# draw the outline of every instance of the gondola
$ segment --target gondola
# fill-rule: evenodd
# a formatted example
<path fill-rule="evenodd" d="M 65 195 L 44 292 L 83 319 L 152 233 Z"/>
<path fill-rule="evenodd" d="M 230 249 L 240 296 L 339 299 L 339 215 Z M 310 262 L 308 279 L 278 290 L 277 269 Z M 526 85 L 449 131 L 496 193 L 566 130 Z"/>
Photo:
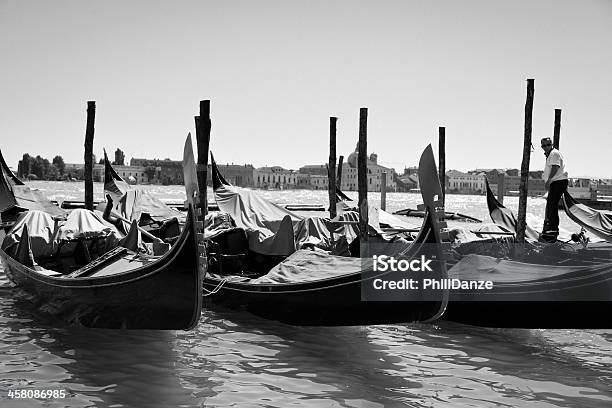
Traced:
<path fill-rule="evenodd" d="M 586 238 L 584 234 L 579 232 L 572 234 L 571 242 L 566 242 L 560 241 L 544 243 L 538 242 L 540 234 L 535 230 L 527 225 L 525 232 L 525 237 L 528 247 L 535 247 L 539 252 L 556 253 L 560 260 L 564 261 L 571 260 L 572 257 L 585 257 L 589 256 L 600 259 L 598 261 L 604 261 L 612 259 L 612 242 L 592 242 Z M 494 223 L 498 225 L 506 231 L 516 234 L 516 225 L 517 221 L 512 211 L 502 205 L 495 197 L 489 186 L 488 181 L 485 180 L 487 195 L 487 203 L 490 216 Z M 602 216 L 601 221 L 598 227 L 596 222 L 588 221 L 589 213 L 588 208 L 580 204 L 573 204 L 571 200 L 567 200 L 567 205 L 571 205 L 572 210 L 567 214 L 570 218 L 591 232 L 599 228 L 604 229 L 606 224 L 605 214 Z M 582 224 L 581 221 L 585 224 L 589 224 L 590 228 Z"/>
<path fill-rule="evenodd" d="M 611 320 L 602 316 L 602 311 L 609 310 L 612 305 L 612 248 L 609 243 L 575 244 L 560 243 L 546 244 L 536 242 L 537 233 L 529 227 L 526 233 L 528 239 L 522 261 L 503 259 L 475 253 L 465 255 L 450 267 L 448 274 L 450 279 L 474 281 L 491 281 L 493 287 L 489 289 L 449 289 L 449 305 L 442 319 L 468 324 L 489 327 L 538 328 L 612 328 Z M 491 217 L 494 222 L 510 231 L 515 232 L 516 220 L 511 212 L 497 201 L 487 184 L 487 200 Z"/>
<path fill-rule="evenodd" d="M 473 325 L 489 327 L 537 328 L 612 328 L 612 321 L 606 316 L 612 305 L 612 262 L 590 262 L 588 258 L 581 264 L 576 264 L 572 266 L 532 264 L 500 259 L 476 254 L 466 256 L 448 270 L 449 278 L 477 281 L 491 280 L 493 287 L 489 289 L 449 289 L 449 304 L 442 319 Z"/>
<path fill-rule="evenodd" d="M 184 166 L 187 194 L 189 202 L 188 222 L 173 247 L 161 257 L 152 257 L 138 254 L 124 247 L 118 246 L 66 275 L 37 265 L 36 259 L 32 254 L 27 227 L 23 230 L 17 247 L 12 256 L 0 248 L 0 257 L 6 275 L 12 283 L 32 295 L 40 309 L 69 321 L 75 325 L 96 328 L 123 329 L 192 329 L 199 320 L 202 305 L 201 296 L 202 278 L 206 265 L 199 263 L 196 240 L 198 236 L 198 217 L 194 211 L 198 194 L 194 163 L 190 137 L 188 137 L 184 152 Z M 25 255 L 18 262 L 16 254 Z"/>
<path fill-rule="evenodd" d="M 517 220 L 512 211 L 501 204 L 495 197 L 490 187 L 487 179 L 485 177 L 486 194 L 487 204 L 490 216 L 494 223 L 500 226 L 508 232 L 516 233 L 516 228 Z M 539 238 L 539 233 L 535 230 L 527 225 L 525 232 L 525 237 L 527 241 L 536 242 Z"/>
<path fill-rule="evenodd" d="M 229 256 L 234 266 L 228 261 L 226 270 L 207 273 L 204 279 L 204 303 L 213 307 L 222 306 L 247 311 L 265 318 L 297 325 L 340 325 L 379 324 L 435 320 L 443 314 L 447 300 L 444 295 L 429 297 L 424 291 L 416 290 L 394 294 L 389 291 L 379 294 L 373 289 L 374 281 L 398 278 L 390 272 L 373 271 L 371 257 L 365 256 L 377 253 L 376 248 L 392 249 L 394 254 L 403 259 L 415 259 L 422 256 L 432 260 L 434 269 L 426 274 L 434 279 L 446 277 L 446 267 L 441 248 L 441 229 L 444 225 L 440 220 L 441 192 L 431 146 L 421 155 L 419 176 L 429 187 L 421 190 L 428 212 L 417 237 L 412 243 L 392 247 L 372 245 L 371 251 L 366 254 L 363 242 L 361 258 L 339 256 L 315 250 L 299 250 L 277 262 L 273 268 L 253 275 L 249 269 L 252 259 L 262 254 L 254 254 L 244 242 L 241 250 L 228 254 L 208 252 L 209 258 Z M 227 252 L 235 248 L 230 246 Z"/>
<path fill-rule="evenodd" d="M 563 205 L 565 212 L 569 218 L 588 231 L 598 237 L 607 241 L 612 241 L 612 211 L 598 210 L 592 208 L 584 204 L 578 202 L 567 192 L 565 192 L 562 197 Z"/>

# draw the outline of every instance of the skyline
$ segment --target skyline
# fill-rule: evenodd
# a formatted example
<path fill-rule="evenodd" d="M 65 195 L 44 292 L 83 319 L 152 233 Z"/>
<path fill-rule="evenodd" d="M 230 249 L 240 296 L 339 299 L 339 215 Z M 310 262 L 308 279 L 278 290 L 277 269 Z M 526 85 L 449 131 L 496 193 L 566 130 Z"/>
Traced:
<path fill-rule="evenodd" d="M 176 5 L 165 2 L 98 3 L 77 1 L 41 2 L 0 1 L 0 48 L 5 56 L 0 67 L 3 95 L 0 99 L 0 147 L 9 165 L 15 169 L 24 152 L 52 159 L 58 153 L 68 163 L 82 162 L 87 100 L 97 101 L 94 151 L 99 159 L 103 146 L 111 153 L 119 146 L 127 157 L 178 158 L 188 131 L 194 133 L 193 119 L 201 99 L 211 99 L 211 149 L 220 163 L 249 163 L 257 167 L 276 164 L 288 169 L 328 162 L 329 116 L 338 116 L 337 155 L 353 152 L 358 136 L 359 107 L 368 107 L 368 152 L 378 153 L 380 164 L 400 171 L 417 163 L 421 151 L 430 142 L 437 151 L 439 126 L 446 126 L 446 168 L 464 171 L 476 168 L 521 168 L 526 78 L 535 78 L 531 171 L 541 170 L 545 160 L 538 139 L 553 135 L 554 108 L 562 109 L 560 150 L 566 159 L 570 177 L 612 178 L 612 171 L 604 167 L 610 151 L 610 134 L 605 121 L 612 113 L 612 1 L 491 2 L 475 0 L 458 4 L 452 1 L 422 2 L 411 1 L 359 2 L 230 2 L 186 1 Z"/>

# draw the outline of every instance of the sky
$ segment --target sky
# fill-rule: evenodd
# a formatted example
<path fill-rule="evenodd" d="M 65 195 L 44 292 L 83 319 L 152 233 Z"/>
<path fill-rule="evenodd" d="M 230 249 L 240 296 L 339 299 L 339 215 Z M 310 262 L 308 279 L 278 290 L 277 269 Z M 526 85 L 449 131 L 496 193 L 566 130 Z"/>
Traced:
<path fill-rule="evenodd" d="M 347 157 L 358 141 L 359 108 L 368 107 L 368 151 L 378 153 L 379 163 L 401 172 L 405 166 L 415 166 L 423 149 L 431 142 L 437 152 L 439 126 L 446 126 L 446 168 L 465 171 L 477 168 L 521 168 L 527 78 L 535 78 L 531 170 L 542 170 L 544 158 L 539 139 L 553 134 L 554 108 L 562 109 L 561 148 L 569 175 L 612 178 L 609 163 L 612 139 L 612 0 L 598 0 L 332 1 L 252 1 L 64 1 L 0 0 L 0 149 L 13 169 L 24 152 L 50 159 L 59 154 L 68 163 L 82 163 L 87 101 L 96 100 L 94 151 L 97 156 L 120 147 L 127 157 L 180 159 L 186 134 L 193 131 L 200 100 L 211 99 L 212 132 L 210 146 L 218 162 L 299 168 L 303 165 L 326 163 L 329 155 L 329 116 L 338 116 L 337 151 Z"/>

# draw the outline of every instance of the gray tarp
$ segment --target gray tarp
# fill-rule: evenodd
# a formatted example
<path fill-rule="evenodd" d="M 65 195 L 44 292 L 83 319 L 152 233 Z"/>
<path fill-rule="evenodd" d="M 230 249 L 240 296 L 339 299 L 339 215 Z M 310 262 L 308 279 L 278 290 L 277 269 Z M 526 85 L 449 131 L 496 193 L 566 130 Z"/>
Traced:
<path fill-rule="evenodd" d="M 24 212 L 20 215 L 15 224 L 3 240 L 2 247 L 5 251 L 9 251 L 20 242 L 24 229 L 27 228 L 29 234 L 31 250 L 35 257 L 56 255 L 61 245 L 61 253 L 70 253 L 76 245 L 74 242 L 66 245 L 63 243 L 79 239 L 88 239 L 99 238 L 103 240 L 105 248 L 109 249 L 115 247 L 122 236 L 114 226 L 103 220 L 100 213 L 82 209 L 76 209 L 71 212 L 65 221 L 55 222 L 50 215 L 42 211 L 35 210 Z"/>
<path fill-rule="evenodd" d="M 600 238 L 608 241 L 612 241 L 612 211 L 597 210 L 589 207 L 587 205 L 579 203 L 566 192 L 563 197 L 565 211 L 569 218 L 586 229 L 588 231 Z"/>

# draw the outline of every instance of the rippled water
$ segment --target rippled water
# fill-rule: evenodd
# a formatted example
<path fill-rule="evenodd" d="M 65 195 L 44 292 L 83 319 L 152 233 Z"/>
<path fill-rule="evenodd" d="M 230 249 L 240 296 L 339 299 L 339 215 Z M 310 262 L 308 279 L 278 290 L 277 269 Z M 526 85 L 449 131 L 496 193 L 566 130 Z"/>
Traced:
<path fill-rule="evenodd" d="M 518 407 L 606 407 L 612 406 L 612 330 L 538 330 L 486 329 L 450 323 L 339 327 L 295 327 L 228 310 L 205 310 L 197 328 L 191 332 L 121 331 L 77 329 L 36 313 L 26 294 L 9 286 L 5 276 L 0 272 L 0 407 L 224 407 L 285 407 L 289 406 L 344 407 L 474 407 L 485 406 Z M 449 209 L 485 218 L 486 212 L 484 197 L 468 196 L 448 196 Z M 325 203 L 326 192 L 263 192 L 275 201 Z M 23 389 L 66 390 L 64 399 L 10 399 L 7 393 Z M 64 183 L 42 183 L 38 185 L 57 195 L 81 200 L 81 186 Z M 417 205 L 418 195 L 392 194 L 387 198 L 390 210 Z M 166 199 L 182 199 L 180 187 L 158 187 L 157 194 Z M 544 207 L 542 199 L 530 206 L 532 220 L 541 221 Z M 609 311 L 602 311 L 602 318 L 609 318 Z M 561 225 L 573 228 L 565 218 Z"/>

